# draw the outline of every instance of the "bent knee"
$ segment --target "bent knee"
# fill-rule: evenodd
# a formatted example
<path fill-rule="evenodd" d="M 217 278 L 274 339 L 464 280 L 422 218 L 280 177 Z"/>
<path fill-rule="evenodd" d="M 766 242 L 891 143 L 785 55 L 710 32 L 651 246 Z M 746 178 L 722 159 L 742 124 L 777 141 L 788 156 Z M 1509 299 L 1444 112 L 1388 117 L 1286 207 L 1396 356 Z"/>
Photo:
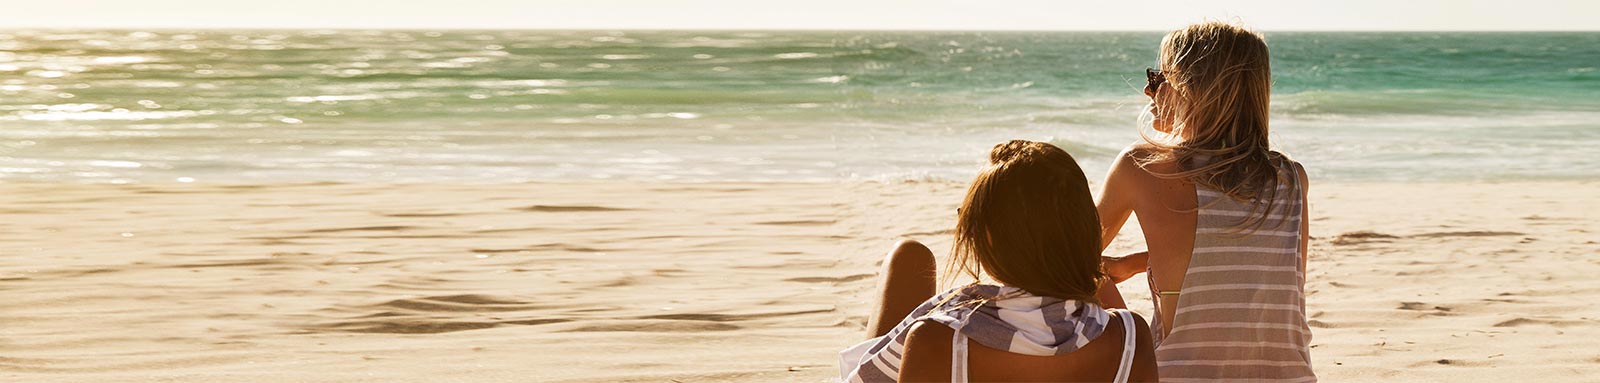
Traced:
<path fill-rule="evenodd" d="M 912 239 L 904 239 L 895 244 L 893 253 L 918 253 L 925 254 L 931 257 L 932 255 L 931 250 L 919 241 Z"/>
<path fill-rule="evenodd" d="M 885 267 L 892 270 L 914 271 L 921 272 L 935 269 L 935 260 L 931 250 L 917 240 L 907 239 L 897 243 L 884 261 Z"/>

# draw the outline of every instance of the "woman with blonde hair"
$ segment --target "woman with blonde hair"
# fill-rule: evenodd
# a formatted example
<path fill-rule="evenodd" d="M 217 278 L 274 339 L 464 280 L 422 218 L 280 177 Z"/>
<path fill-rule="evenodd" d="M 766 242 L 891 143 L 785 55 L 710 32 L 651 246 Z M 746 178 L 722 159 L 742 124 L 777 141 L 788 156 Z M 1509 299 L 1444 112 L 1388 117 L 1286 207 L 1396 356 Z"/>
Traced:
<path fill-rule="evenodd" d="M 1100 224 L 1085 176 L 1072 157 L 1053 145 L 1027 141 L 1012 141 L 994 146 L 987 167 L 973 180 L 959 211 L 948 276 L 962 275 L 979 281 L 935 294 L 936 268 L 932 253 L 917 241 L 902 241 L 884 261 L 882 299 L 868 328 L 875 337 L 841 353 L 841 380 L 848 382 L 999 381 L 1106 382 L 1156 381 L 1154 355 L 1149 326 L 1129 310 L 1104 310 L 1094 298 L 1098 287 L 1105 279 L 1100 263 Z"/>
<path fill-rule="evenodd" d="M 1114 283 L 1146 271 L 1156 311 L 1153 324 L 1160 378 L 1164 381 L 1250 381 L 1315 382 L 1309 353 L 1310 331 L 1306 321 L 1304 288 L 1309 219 L 1306 208 L 1307 178 L 1302 166 L 1270 147 L 1268 125 L 1271 80 L 1268 49 L 1262 36 L 1236 25 L 1209 21 L 1171 32 L 1160 42 L 1160 69 L 1148 69 L 1145 94 L 1151 98 L 1150 119 L 1155 132 L 1121 152 L 1107 175 L 1097 206 L 1102 221 L 1101 244 L 1110 243 L 1132 213 L 1139 220 L 1149 250 L 1120 258 L 1105 258 L 1105 268 L 1112 279 L 1099 292 L 1107 307 L 1124 307 Z"/>

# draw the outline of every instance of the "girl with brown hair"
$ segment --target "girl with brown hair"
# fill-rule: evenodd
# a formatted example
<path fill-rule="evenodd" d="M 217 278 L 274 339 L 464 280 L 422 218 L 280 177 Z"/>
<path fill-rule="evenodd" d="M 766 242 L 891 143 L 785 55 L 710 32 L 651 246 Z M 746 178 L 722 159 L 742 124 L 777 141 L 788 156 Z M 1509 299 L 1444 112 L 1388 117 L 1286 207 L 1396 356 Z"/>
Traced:
<path fill-rule="evenodd" d="M 1119 258 L 1106 258 L 1105 267 L 1112 281 L 1102 288 L 1099 296 L 1108 307 L 1125 307 L 1114 283 L 1146 271 L 1156 311 L 1154 323 L 1160 379 L 1170 381 L 1315 381 L 1309 354 L 1310 330 L 1306 322 L 1304 289 L 1308 227 L 1306 200 L 1308 181 L 1301 165 L 1269 147 L 1268 121 L 1271 80 L 1268 50 L 1263 36 L 1232 24 L 1211 22 L 1192 25 L 1166 35 L 1160 46 L 1160 68 L 1147 70 L 1151 124 L 1156 133 L 1122 151 L 1109 171 L 1096 207 L 1102 220 L 1101 244 L 1110 244 L 1131 214 L 1138 216 L 1149 251 Z"/>
<path fill-rule="evenodd" d="M 1106 280 L 1100 265 L 1101 227 L 1085 177 L 1072 157 L 1055 146 L 1037 142 L 1013 141 L 994 146 L 987 165 L 972 183 L 958 212 L 953 250 L 946 278 L 959 273 L 978 281 L 935 294 L 935 261 L 929 249 L 914 241 L 902 241 L 884 261 L 883 298 L 869 327 L 875 337 L 841 353 L 841 376 L 846 382 L 941 381 L 1155 381 L 1154 352 L 1148 325 L 1131 311 L 1102 309 L 1095 296 L 1097 287 Z"/>

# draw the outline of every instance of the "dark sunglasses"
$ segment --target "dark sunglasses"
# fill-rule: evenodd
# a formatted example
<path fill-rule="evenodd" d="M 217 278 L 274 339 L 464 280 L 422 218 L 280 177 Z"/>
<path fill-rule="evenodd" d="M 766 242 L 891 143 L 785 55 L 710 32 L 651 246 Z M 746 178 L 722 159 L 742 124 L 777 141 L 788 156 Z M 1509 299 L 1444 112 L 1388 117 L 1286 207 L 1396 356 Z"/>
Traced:
<path fill-rule="evenodd" d="M 1161 70 L 1159 70 L 1152 68 L 1146 68 L 1147 78 L 1147 84 L 1144 90 L 1144 94 L 1150 97 L 1154 98 L 1160 86 L 1165 82 L 1165 78 Z"/>

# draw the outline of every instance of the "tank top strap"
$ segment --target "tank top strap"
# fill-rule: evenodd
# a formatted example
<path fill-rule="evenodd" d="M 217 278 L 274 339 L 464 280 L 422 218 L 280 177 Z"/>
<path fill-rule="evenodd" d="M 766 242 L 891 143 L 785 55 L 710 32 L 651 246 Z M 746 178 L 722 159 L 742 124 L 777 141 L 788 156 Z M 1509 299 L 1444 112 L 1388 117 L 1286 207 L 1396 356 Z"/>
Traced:
<path fill-rule="evenodd" d="M 969 379 L 968 372 L 968 338 L 959 327 L 954 329 L 951 352 L 952 357 L 951 380 L 952 383 L 968 383 Z"/>
<path fill-rule="evenodd" d="M 1114 380 L 1115 383 L 1126 383 L 1130 378 L 1133 359 L 1136 351 L 1137 343 L 1137 328 L 1134 321 L 1132 312 L 1126 309 L 1116 309 L 1115 311 L 1122 320 L 1124 329 L 1124 342 L 1122 354 L 1116 376 Z"/>

